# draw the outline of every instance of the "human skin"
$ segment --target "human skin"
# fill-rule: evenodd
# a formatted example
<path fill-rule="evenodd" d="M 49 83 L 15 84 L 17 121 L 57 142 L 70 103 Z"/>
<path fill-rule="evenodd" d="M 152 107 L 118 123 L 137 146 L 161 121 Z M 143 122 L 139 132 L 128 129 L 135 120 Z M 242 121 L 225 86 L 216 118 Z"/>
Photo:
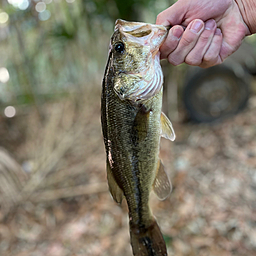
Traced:
<path fill-rule="evenodd" d="M 172 27 L 165 42 L 160 49 L 161 53 L 161 58 L 167 58 L 170 63 L 176 66 L 184 62 L 190 65 L 199 66 L 205 68 L 222 63 L 225 59 L 239 48 L 245 36 L 256 32 L 256 17 L 255 19 L 256 4 L 255 0 L 193 0 L 180 0 L 173 5 L 159 14 L 157 17 L 156 24 L 171 25 Z"/>

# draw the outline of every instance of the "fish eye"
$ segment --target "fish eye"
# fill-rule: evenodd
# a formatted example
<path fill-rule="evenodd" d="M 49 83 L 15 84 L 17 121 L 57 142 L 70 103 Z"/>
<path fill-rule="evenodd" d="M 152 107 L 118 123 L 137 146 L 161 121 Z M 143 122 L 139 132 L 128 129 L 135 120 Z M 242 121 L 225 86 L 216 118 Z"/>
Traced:
<path fill-rule="evenodd" d="M 124 51 L 124 47 L 125 49 L 124 43 L 120 42 L 116 44 L 115 47 L 115 51 L 121 53 L 125 52 Z"/>

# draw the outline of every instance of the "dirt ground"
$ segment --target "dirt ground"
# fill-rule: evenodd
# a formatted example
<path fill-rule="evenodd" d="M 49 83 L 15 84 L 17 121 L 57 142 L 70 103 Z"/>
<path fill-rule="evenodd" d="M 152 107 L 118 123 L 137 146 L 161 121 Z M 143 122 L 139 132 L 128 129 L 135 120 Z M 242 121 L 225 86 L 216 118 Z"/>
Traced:
<path fill-rule="evenodd" d="M 169 198 L 160 202 L 152 192 L 150 206 L 160 226 L 167 244 L 169 256 L 253 256 L 256 252 L 256 117 L 256 96 L 250 98 L 247 109 L 235 117 L 226 120 L 219 124 L 209 124 L 173 123 L 177 138 L 173 143 L 162 138 L 161 145 L 161 157 L 173 184 L 173 190 Z M 127 208 L 124 201 L 121 207 L 114 202 L 109 194 L 106 182 L 105 159 L 100 123 L 100 105 L 96 102 L 86 118 L 83 130 L 77 135 L 78 139 L 74 146 L 70 146 L 65 153 L 65 161 L 58 165 L 58 172 L 54 173 L 55 166 L 45 177 L 49 177 L 43 188 L 39 187 L 29 195 L 27 199 L 18 206 L 13 207 L 6 216 L 1 218 L 0 227 L 0 256 L 8 256 L 79 256 L 127 256 L 132 255 L 129 239 Z M 20 144 L 14 155 L 24 168 L 28 154 L 24 147 Z M 65 172 L 68 177 L 64 183 L 53 182 L 53 176 L 57 179 L 59 174 Z"/>

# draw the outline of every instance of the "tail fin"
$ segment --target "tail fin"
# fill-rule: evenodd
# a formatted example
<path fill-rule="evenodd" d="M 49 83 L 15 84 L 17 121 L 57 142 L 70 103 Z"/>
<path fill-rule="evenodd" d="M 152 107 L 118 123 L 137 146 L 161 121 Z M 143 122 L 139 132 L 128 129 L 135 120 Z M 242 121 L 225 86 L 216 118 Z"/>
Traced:
<path fill-rule="evenodd" d="M 135 228 L 130 225 L 130 238 L 134 256 L 167 256 L 167 252 L 166 245 L 158 225 L 154 219 L 152 223 L 148 228 L 138 229 L 140 228 Z"/>

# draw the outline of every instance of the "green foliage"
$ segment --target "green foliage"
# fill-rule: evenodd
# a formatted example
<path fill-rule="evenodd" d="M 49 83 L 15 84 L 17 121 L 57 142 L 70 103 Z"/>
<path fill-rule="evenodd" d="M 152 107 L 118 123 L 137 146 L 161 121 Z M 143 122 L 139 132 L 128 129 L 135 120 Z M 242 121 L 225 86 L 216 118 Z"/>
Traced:
<path fill-rule="evenodd" d="M 152 17 L 150 22 L 154 22 L 159 6 L 168 7 L 168 1 L 145 0 L 129 0 L 125 1 L 117 0 L 76 0 L 72 3 L 68 3 L 63 0 L 58 2 L 54 1 L 45 5 L 46 9 L 44 12 L 37 12 L 35 7 L 41 1 L 35 1 L 31 0 L 30 6 L 25 10 L 20 10 L 10 4 L 6 1 L 1 10 L 9 14 L 9 21 L 3 26 L 7 33 L 5 37 L 0 39 L 0 67 L 3 66 L 9 70 L 10 75 L 10 79 L 6 85 L 0 84 L 0 86 L 6 86 L 11 96 L 11 101 L 17 101 L 13 103 L 40 102 L 42 98 L 41 94 L 53 94 L 61 91 L 80 90 L 82 87 L 91 85 L 100 87 L 102 77 L 106 61 L 110 36 L 113 32 L 114 22 L 117 18 L 138 21 L 148 21 L 146 17 Z M 45 20 L 41 17 L 48 12 L 50 18 Z"/>

